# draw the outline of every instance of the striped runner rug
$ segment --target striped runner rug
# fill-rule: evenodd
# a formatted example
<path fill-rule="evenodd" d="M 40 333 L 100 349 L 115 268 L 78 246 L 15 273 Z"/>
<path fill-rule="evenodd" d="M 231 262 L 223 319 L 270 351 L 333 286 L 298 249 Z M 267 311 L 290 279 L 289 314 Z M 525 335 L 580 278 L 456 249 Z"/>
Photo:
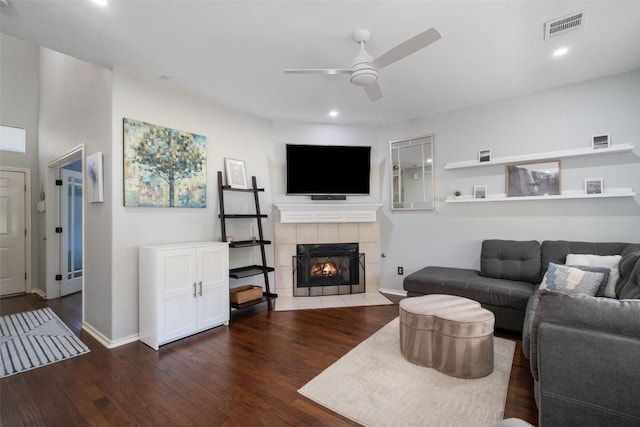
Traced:
<path fill-rule="evenodd" d="M 5 377 L 70 358 L 89 352 L 88 348 L 56 315 L 49 307 L 32 311 L 9 315 L 0 317 L 0 378 Z"/>

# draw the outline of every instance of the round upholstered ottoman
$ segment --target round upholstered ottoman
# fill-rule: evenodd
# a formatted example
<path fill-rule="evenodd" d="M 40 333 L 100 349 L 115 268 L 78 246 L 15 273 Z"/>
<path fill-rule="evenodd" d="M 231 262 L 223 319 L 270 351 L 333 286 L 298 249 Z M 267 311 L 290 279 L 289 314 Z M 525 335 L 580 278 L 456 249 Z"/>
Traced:
<path fill-rule="evenodd" d="M 494 363 L 493 342 L 494 316 L 492 312 L 481 307 L 478 302 L 462 297 L 435 294 L 418 297 L 406 298 L 400 301 L 400 350 L 405 359 L 415 364 L 434 368 L 447 375 L 462 378 L 478 378 L 490 374 L 493 370 Z"/>

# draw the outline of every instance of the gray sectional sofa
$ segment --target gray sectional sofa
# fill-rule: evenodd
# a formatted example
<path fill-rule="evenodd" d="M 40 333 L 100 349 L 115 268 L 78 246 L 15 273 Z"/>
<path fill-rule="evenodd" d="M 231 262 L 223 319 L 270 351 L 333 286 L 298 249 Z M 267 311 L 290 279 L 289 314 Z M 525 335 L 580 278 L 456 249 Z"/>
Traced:
<path fill-rule="evenodd" d="M 445 294 L 461 296 L 480 302 L 482 306 L 494 313 L 496 320 L 496 327 L 518 332 L 522 331 L 526 309 L 529 300 L 536 290 L 547 270 L 549 262 L 563 265 L 567 254 L 617 255 L 640 249 L 640 244 L 579 242 L 565 241 L 545 241 L 541 243 L 537 241 L 487 240 L 482 242 L 480 264 L 480 270 L 448 267 L 428 266 L 407 276 L 402 283 L 409 297 L 430 294 Z"/>
<path fill-rule="evenodd" d="M 434 267 L 427 267 L 406 277 L 403 285 L 409 296 L 436 293 L 459 295 L 477 300 L 496 315 L 496 326 L 512 330 L 522 330 L 522 346 L 525 357 L 529 359 L 539 413 L 540 426 L 640 426 L 640 403 L 637 397 L 640 393 L 640 348 L 640 244 L 575 242 L 565 241 L 523 242 L 496 240 L 488 240 L 482 243 L 481 270 Z M 550 261 L 563 265 L 568 254 L 621 255 L 618 267 L 620 276 L 615 285 L 616 298 L 610 298 L 537 289 Z M 533 273 L 538 265 L 537 278 Z M 540 255 L 536 264 L 536 252 Z"/>
<path fill-rule="evenodd" d="M 496 327 L 521 332 L 528 300 L 533 295 L 536 285 L 540 283 L 542 268 L 541 245 L 536 241 L 484 240 L 481 246 L 481 270 L 432 266 L 426 267 L 407 276 L 402 283 L 408 297 L 430 294 L 445 294 L 461 296 L 480 302 L 482 306 L 494 313 L 496 321 Z"/>

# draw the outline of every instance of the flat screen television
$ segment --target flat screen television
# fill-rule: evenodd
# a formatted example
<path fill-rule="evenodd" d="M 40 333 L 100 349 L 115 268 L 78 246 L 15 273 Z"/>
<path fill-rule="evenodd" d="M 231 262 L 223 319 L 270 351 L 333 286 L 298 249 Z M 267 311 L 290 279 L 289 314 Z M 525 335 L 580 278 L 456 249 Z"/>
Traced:
<path fill-rule="evenodd" d="M 286 144 L 286 153 L 287 194 L 292 195 L 370 195 L 370 159 L 371 147 L 365 146 L 338 146 L 316 145 L 302 145 Z"/>

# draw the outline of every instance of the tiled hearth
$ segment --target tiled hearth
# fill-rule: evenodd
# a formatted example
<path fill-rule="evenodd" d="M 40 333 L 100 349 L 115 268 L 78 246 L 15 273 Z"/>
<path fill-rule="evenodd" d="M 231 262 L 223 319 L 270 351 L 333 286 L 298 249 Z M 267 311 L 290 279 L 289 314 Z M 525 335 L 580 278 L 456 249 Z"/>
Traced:
<path fill-rule="evenodd" d="M 327 243 L 342 243 L 357 242 L 359 246 L 359 252 L 365 254 L 366 293 L 377 293 L 379 289 L 380 251 L 380 241 L 379 224 L 375 222 L 364 222 L 360 223 L 275 223 L 275 267 L 276 289 L 279 296 L 286 297 L 293 297 L 293 258 L 296 254 L 296 244 Z"/>

